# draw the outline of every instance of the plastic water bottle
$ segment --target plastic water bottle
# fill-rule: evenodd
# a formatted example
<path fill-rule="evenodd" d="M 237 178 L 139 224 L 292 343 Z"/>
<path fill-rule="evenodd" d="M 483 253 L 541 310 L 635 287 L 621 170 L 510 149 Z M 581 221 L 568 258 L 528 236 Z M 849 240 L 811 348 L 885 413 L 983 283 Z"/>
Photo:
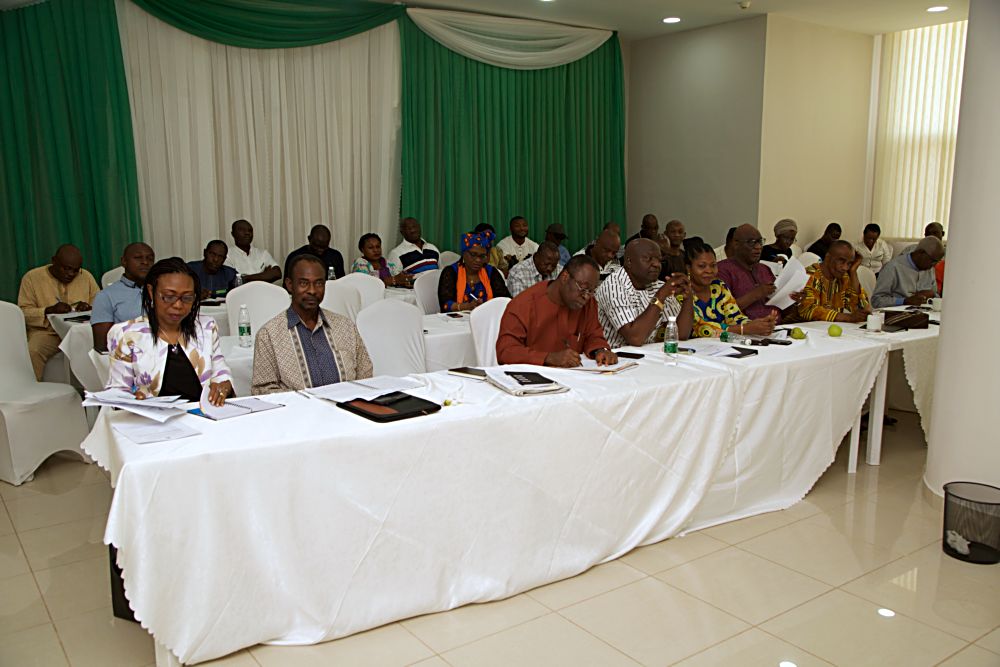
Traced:
<path fill-rule="evenodd" d="M 248 348 L 252 346 L 252 336 L 250 318 L 247 306 L 244 304 L 240 306 L 240 311 L 238 321 L 238 326 L 239 344 L 241 347 Z"/>
<path fill-rule="evenodd" d="M 234 287 L 238 287 L 242 285 L 243 281 L 241 273 L 237 271 L 235 276 L 234 283 Z"/>
<path fill-rule="evenodd" d="M 666 361 L 667 365 L 673 366 L 677 365 L 677 361 L 679 341 L 678 328 L 676 322 L 676 316 L 669 316 L 668 321 L 664 329 L 664 339 L 663 350 L 666 356 Z"/>
<path fill-rule="evenodd" d="M 327 279 L 327 280 L 331 281 L 336 279 L 336 274 L 333 266 L 332 266 L 328 268 Z"/>

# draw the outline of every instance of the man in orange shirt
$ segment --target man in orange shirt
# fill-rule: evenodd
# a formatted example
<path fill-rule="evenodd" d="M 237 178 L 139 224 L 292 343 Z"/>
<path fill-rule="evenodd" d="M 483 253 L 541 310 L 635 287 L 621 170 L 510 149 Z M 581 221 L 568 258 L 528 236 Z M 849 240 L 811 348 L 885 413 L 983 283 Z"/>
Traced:
<path fill-rule="evenodd" d="M 610 349 L 597 316 L 597 305 L 593 297 L 599 282 L 599 270 L 596 262 L 588 255 L 573 256 L 555 280 L 539 282 L 523 292 L 510 302 L 502 318 L 496 347 L 498 364 L 529 364 L 562 367 L 581 366 L 581 354 L 585 354 L 601 365 L 617 364 L 617 355 Z"/>

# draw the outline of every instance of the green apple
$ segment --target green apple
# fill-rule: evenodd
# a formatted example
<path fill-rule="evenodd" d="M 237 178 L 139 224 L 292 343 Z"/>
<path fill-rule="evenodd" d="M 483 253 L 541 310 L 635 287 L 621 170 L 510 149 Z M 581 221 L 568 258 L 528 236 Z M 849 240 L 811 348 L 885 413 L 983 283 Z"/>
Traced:
<path fill-rule="evenodd" d="M 843 330 L 839 325 L 835 324 L 831 324 L 829 328 L 828 327 L 828 332 L 829 336 L 834 337 L 841 337 Z"/>
<path fill-rule="evenodd" d="M 804 331 L 799 327 L 795 327 L 791 332 L 790 337 L 794 339 L 801 340 L 806 339 L 806 335 Z"/>

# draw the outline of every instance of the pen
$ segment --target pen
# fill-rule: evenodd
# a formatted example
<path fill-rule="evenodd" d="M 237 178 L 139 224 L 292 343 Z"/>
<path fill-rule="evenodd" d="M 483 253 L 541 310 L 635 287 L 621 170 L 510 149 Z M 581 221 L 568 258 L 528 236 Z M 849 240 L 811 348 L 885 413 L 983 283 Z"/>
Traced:
<path fill-rule="evenodd" d="M 312 399 L 312 396 L 306 392 L 302 390 L 296 390 L 296 393 L 300 394 L 304 396 L 309 399 Z"/>

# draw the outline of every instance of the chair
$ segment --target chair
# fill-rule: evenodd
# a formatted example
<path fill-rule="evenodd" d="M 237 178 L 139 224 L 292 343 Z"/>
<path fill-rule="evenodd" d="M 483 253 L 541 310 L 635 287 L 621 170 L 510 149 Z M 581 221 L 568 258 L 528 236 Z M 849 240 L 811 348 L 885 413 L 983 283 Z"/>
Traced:
<path fill-rule="evenodd" d="M 375 303 L 384 300 L 385 296 L 385 284 L 378 278 L 362 273 L 350 273 L 339 279 L 354 287 L 358 292 L 360 296 L 362 310 Z"/>
<path fill-rule="evenodd" d="M 817 254 L 810 252 L 803 252 L 798 258 L 802 265 L 807 268 L 823 260 Z"/>
<path fill-rule="evenodd" d="M 717 247 L 713 249 L 716 256 L 717 261 L 722 261 L 728 258 L 725 252 L 725 245 Z"/>
<path fill-rule="evenodd" d="M 857 275 L 860 283 L 867 297 L 870 299 L 875 289 L 877 278 L 874 272 L 869 268 L 865 266 L 859 266 L 857 270 Z"/>
<path fill-rule="evenodd" d="M 324 298 L 320 305 L 322 308 L 344 316 L 355 322 L 361 307 L 361 295 L 352 282 L 340 280 L 327 280 Z"/>
<path fill-rule="evenodd" d="M 105 288 L 117 282 L 124 274 L 124 267 L 119 266 L 114 268 L 113 268 L 103 274 L 101 278 L 101 287 Z"/>
<path fill-rule="evenodd" d="M 438 285 L 441 273 L 441 269 L 435 269 L 422 272 L 418 275 L 414 283 L 414 291 L 418 307 L 419 306 L 425 314 L 434 314 L 440 312 L 440 302 L 438 296 Z"/>
<path fill-rule="evenodd" d="M 272 318 L 289 307 L 290 303 L 290 296 L 286 290 L 273 284 L 260 281 L 254 281 L 235 288 L 227 294 L 226 305 L 230 331 L 233 335 L 238 335 L 238 323 L 241 305 L 246 305 L 249 312 L 252 336 L 254 335 Z"/>
<path fill-rule="evenodd" d="M 109 379 L 110 371 L 110 356 L 107 354 L 102 354 L 93 349 L 88 351 L 88 355 L 96 373 L 101 383 L 101 388 L 106 387 Z"/>
<path fill-rule="evenodd" d="M 423 313 L 419 308 L 403 301 L 392 299 L 384 299 L 379 302 L 361 310 L 357 317 L 357 327 L 372 360 L 375 375 L 404 376 L 413 373 L 426 373 L 425 347 L 423 333 Z"/>
<path fill-rule="evenodd" d="M 0 303 L 0 366 L 5 370 L 0 376 L 0 479 L 14 485 L 19 485 L 30 478 L 45 459 L 56 452 L 67 450 L 80 454 L 79 445 L 87 435 L 88 427 L 80 396 L 69 384 L 37 382 L 29 360 L 23 313 L 15 304 Z"/>
<path fill-rule="evenodd" d="M 442 268 L 456 263 L 461 257 L 459 254 L 452 251 L 444 251 L 440 253 L 439 260 L 439 267 Z"/>
<path fill-rule="evenodd" d="M 499 331 L 500 321 L 507 305 L 512 299 L 505 297 L 497 297 L 474 309 L 471 314 L 470 321 L 473 340 L 477 358 L 477 364 L 482 367 L 497 366 L 496 351 L 496 343 Z"/>

